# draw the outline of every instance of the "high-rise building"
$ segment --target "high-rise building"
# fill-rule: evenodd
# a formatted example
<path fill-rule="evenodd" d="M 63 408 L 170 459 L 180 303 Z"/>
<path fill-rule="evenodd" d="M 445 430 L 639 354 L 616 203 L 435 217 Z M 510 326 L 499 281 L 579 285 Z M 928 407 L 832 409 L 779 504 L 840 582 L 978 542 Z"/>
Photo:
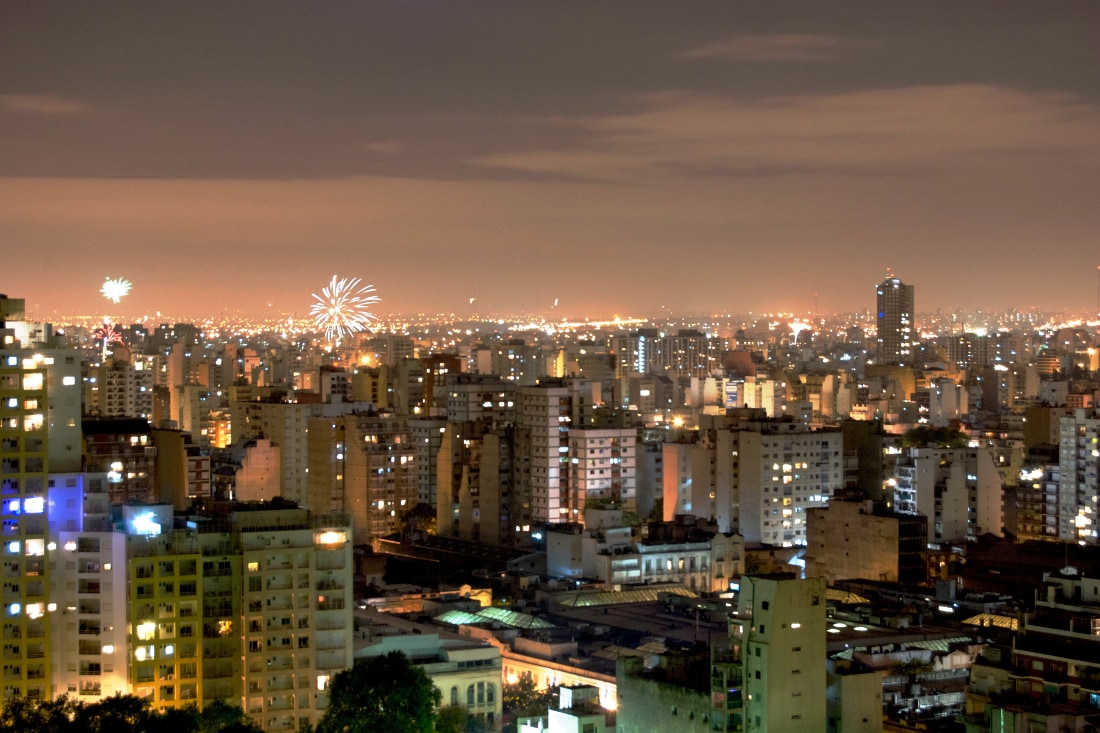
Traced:
<path fill-rule="evenodd" d="M 408 422 L 416 456 L 417 478 L 417 502 L 435 507 L 437 498 L 437 477 L 436 473 L 438 453 L 442 442 L 442 435 L 448 423 L 444 417 L 411 418 Z"/>
<path fill-rule="evenodd" d="M 563 476 L 568 480 L 568 504 L 579 511 L 579 516 L 584 517 L 584 507 L 593 500 L 612 500 L 628 511 L 636 511 L 636 475 L 637 431 L 632 428 L 614 428 L 608 429 L 574 428 L 569 434 L 568 444 L 571 462 L 563 469 Z"/>
<path fill-rule="evenodd" d="M 740 647 L 740 656 L 743 661 L 744 697 L 744 732 L 782 730 L 791 733 L 826 730 L 826 673 L 820 661 L 825 657 L 825 580 L 819 577 L 801 580 L 794 577 L 764 576 L 743 576 L 741 580 L 737 616 L 731 620 L 731 642 Z"/>
<path fill-rule="evenodd" d="M 894 510 L 903 513 L 922 514 L 928 518 L 928 542 L 937 542 L 974 539 L 985 533 L 1002 534 L 1002 483 L 990 448 L 960 448 L 914 447 L 898 458 L 894 475 Z"/>
<path fill-rule="evenodd" d="M 738 421 L 731 417 L 732 425 L 716 431 L 714 448 L 717 458 L 715 477 L 715 518 L 723 531 L 738 531 L 748 541 L 783 546 L 806 545 L 806 512 L 811 508 L 825 506 L 833 494 L 843 488 L 842 434 L 834 430 L 810 430 L 801 423 L 790 419 L 753 419 Z"/>
<path fill-rule="evenodd" d="M 0 574 L 3 578 L 0 618 L 4 640 L 3 699 L 15 697 L 40 698 L 48 697 L 55 658 L 51 650 L 50 613 L 50 566 L 56 546 L 48 536 L 50 503 L 47 499 L 48 480 L 52 472 L 81 470 L 79 359 L 76 350 L 44 348 L 33 340 L 23 316 L 23 301 L 0 295 L 0 519 L 4 541 L 0 547 Z"/>
<path fill-rule="evenodd" d="M 132 501 L 138 501 L 151 503 L 159 501 L 155 484 L 157 455 L 157 449 L 152 438 L 152 430 L 148 421 L 140 418 L 105 418 L 83 420 L 84 467 L 90 471 L 108 474 L 110 499 L 113 504 L 121 504 Z"/>
<path fill-rule="evenodd" d="M 126 620 L 113 622 L 115 628 L 129 628 L 127 671 L 130 690 L 159 709 L 223 702 L 243 707 L 264 730 L 297 730 L 303 721 L 315 725 L 327 704 L 327 686 L 333 675 L 351 666 L 351 651 L 346 639 L 351 630 L 351 559 L 350 524 L 347 515 L 312 515 L 304 509 L 266 505 L 236 505 L 231 513 L 194 529 L 158 532 L 172 514 L 161 515 L 158 507 L 142 507 L 129 515 L 126 538 Z M 73 552 L 84 574 L 110 569 L 88 553 L 104 553 L 107 537 L 79 535 L 66 542 L 65 553 Z M 92 574 L 97 587 L 78 597 L 78 602 L 106 613 L 107 597 L 101 605 L 98 597 L 110 591 L 109 584 Z M 80 623 L 98 632 L 105 621 L 81 616 Z"/>
<path fill-rule="evenodd" d="M 316 511 L 327 511 L 327 509 L 308 506 L 310 491 L 309 461 L 310 419 L 319 417 L 334 418 L 342 415 L 371 409 L 371 404 L 362 402 L 326 403 L 284 402 L 273 396 L 264 400 L 230 400 L 234 440 L 249 440 L 266 439 L 279 450 L 280 468 L 278 486 L 272 486 L 271 495 L 280 495 Z"/>
<path fill-rule="evenodd" d="M 514 443 L 514 429 L 510 426 L 500 426 L 490 429 L 482 422 L 447 423 L 437 454 L 437 498 L 436 502 L 438 534 L 495 545 L 509 542 L 514 537 L 513 476 L 512 452 Z"/>
<path fill-rule="evenodd" d="M 153 357 L 141 356 L 124 359 L 117 356 L 98 364 L 90 366 L 85 377 L 85 410 L 88 415 L 100 417 L 137 417 L 152 421 L 154 406 L 154 375 Z"/>
<path fill-rule="evenodd" d="M 110 506 L 107 474 L 51 474 L 48 489 L 48 504 L 50 508 L 50 553 L 53 557 L 49 599 L 46 606 L 54 664 L 50 681 L 51 696 L 65 694 L 85 702 L 94 702 L 113 695 L 131 693 L 127 620 L 128 590 L 126 571 L 126 535 L 115 531 L 110 522 Z"/>
<path fill-rule="evenodd" d="M 334 419 L 337 431 L 343 430 L 344 442 L 335 455 L 343 454 L 343 471 L 344 509 L 352 518 L 356 543 L 368 543 L 375 539 L 399 530 L 401 516 L 418 502 L 418 476 L 416 466 L 416 455 L 407 419 L 391 415 L 357 414 Z"/>
<path fill-rule="evenodd" d="M 496 375 L 448 373 L 438 389 L 444 391 L 446 419 L 442 431 L 436 429 L 434 420 L 411 421 L 418 454 L 418 470 L 424 475 L 425 467 L 419 463 L 426 448 L 430 459 L 430 485 L 437 493 L 431 503 L 437 507 L 439 534 L 495 544 L 511 541 L 517 521 L 522 518 L 515 503 L 513 461 L 515 446 L 516 386 Z M 427 429 L 418 433 L 418 423 Z"/>
<path fill-rule="evenodd" d="M 877 328 L 878 362 L 888 364 L 911 365 L 915 357 L 917 339 L 914 321 L 914 286 L 905 284 L 897 277 L 889 277 L 877 286 Z"/>
<path fill-rule="evenodd" d="M 1098 521 L 1100 482 L 1100 409 L 1077 409 L 1070 415 L 1061 417 L 1059 421 L 1059 539 L 1066 541 L 1077 541 L 1093 544 L 1098 543 Z"/>
<path fill-rule="evenodd" d="M 656 329 L 641 329 L 633 333 L 614 335 L 609 342 L 614 355 L 615 376 L 625 378 L 635 374 L 661 374 L 673 377 L 690 376 L 706 376 L 719 366 L 725 345 L 722 339 L 691 329 L 680 329 L 676 335 L 665 334 Z"/>
<path fill-rule="evenodd" d="M 579 510 L 576 517 L 569 516 L 569 509 L 563 495 L 563 477 L 568 472 L 569 431 L 573 421 L 570 387 L 562 383 L 556 382 L 521 387 L 518 396 L 516 462 L 519 508 L 522 518 L 538 523 L 554 523 L 566 521 L 579 521 Z"/>

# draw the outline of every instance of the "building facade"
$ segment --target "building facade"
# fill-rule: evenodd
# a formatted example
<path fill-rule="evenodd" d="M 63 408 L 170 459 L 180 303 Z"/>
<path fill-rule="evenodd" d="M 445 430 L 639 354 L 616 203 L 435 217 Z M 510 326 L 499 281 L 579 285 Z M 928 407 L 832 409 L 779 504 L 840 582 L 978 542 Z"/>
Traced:
<path fill-rule="evenodd" d="M 889 277 L 876 287 L 877 305 L 877 338 L 879 363 L 909 366 L 913 364 L 916 354 L 917 334 L 915 326 L 914 295 L 914 287 L 903 283 L 899 278 Z"/>

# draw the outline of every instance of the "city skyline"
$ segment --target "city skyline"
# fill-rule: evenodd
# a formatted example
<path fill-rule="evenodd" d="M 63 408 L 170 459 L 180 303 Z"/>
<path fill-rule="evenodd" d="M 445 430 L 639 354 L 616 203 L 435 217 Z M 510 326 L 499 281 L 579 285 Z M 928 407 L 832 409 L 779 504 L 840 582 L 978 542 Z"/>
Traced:
<path fill-rule="evenodd" d="M 332 3 L 317 9 L 286 3 L 92 6 L 6 4 L 0 30 L 0 232 L 7 274 L 0 287 L 44 321 L 57 314 L 308 314 L 312 295 L 337 275 L 375 284 L 380 316 L 401 313 L 537 313 L 562 317 L 756 312 L 831 313 L 867 311 L 887 268 L 917 289 L 916 312 L 954 309 L 1092 311 L 1097 302 L 1096 187 L 1100 147 L 1100 50 L 1092 40 L 1100 15 L 1096 5 L 1023 2 L 894 6 L 857 2 L 780 9 L 737 3 L 703 4 L 687 15 L 650 3 L 579 5 Z M 126 277 L 134 287 L 118 306 L 98 293 L 106 277 Z"/>

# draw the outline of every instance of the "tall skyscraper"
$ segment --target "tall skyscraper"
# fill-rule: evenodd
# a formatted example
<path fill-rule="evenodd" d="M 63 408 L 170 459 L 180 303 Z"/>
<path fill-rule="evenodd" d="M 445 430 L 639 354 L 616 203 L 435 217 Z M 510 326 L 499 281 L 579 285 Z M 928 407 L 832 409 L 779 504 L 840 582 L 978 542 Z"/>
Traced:
<path fill-rule="evenodd" d="M 915 354 L 916 336 L 914 326 L 914 286 L 905 284 L 897 277 L 889 277 L 877 286 L 877 329 L 878 363 L 908 366 L 912 364 Z"/>

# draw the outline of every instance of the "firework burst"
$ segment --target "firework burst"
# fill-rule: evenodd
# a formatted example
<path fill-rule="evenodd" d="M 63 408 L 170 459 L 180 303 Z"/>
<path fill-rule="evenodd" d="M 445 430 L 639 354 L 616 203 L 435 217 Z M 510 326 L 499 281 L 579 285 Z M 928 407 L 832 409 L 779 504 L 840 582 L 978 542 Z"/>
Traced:
<path fill-rule="evenodd" d="M 101 344 L 103 360 L 112 353 L 109 349 L 110 344 L 122 344 L 123 340 L 120 334 L 111 323 L 105 321 L 102 326 L 98 327 L 93 334 L 96 342 Z"/>
<path fill-rule="evenodd" d="M 100 290 L 101 294 L 106 298 L 116 304 L 120 302 L 121 298 L 129 294 L 131 287 L 131 283 L 127 280 L 123 278 L 113 278 L 107 277 Z"/>
<path fill-rule="evenodd" d="M 339 278 L 334 275 L 329 285 L 322 289 L 320 294 L 312 294 L 315 301 L 311 307 L 310 314 L 317 328 L 324 330 L 327 339 L 338 343 L 345 335 L 365 331 L 378 318 L 370 310 L 371 306 L 380 301 L 380 297 L 373 295 L 375 288 L 371 285 L 361 285 L 360 278 Z"/>

